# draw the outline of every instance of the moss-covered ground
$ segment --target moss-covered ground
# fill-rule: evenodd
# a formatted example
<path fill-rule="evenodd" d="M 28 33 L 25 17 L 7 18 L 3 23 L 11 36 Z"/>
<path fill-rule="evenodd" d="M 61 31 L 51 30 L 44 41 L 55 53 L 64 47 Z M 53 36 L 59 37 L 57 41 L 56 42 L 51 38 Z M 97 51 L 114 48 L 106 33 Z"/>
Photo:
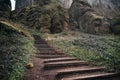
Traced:
<path fill-rule="evenodd" d="M 30 60 L 32 54 L 33 55 L 35 52 L 35 47 L 33 46 L 34 44 L 34 40 L 31 35 L 28 31 L 20 28 L 20 26 L 15 26 L 12 22 L 8 21 L 0 21 L 0 80 L 21 80 L 21 79 L 24 74 L 25 69 L 26 69 L 25 67 L 29 60 Z"/>
<path fill-rule="evenodd" d="M 43 37 L 44 38 L 49 41 L 50 44 L 56 47 L 56 49 L 58 49 L 62 51 L 67 53 L 69 55 L 76 57 L 76 58 L 92 62 L 94 66 L 95 65 L 98 66 L 100 65 L 105 66 L 109 69 L 107 70 L 114 70 L 118 72 L 120 71 L 120 43 L 119 39 L 120 39 L 118 36 L 112 35 L 108 34 L 110 35 L 93 35 L 85 33 L 83 33 L 78 31 L 74 32 L 76 31 L 67 31 L 69 32 L 65 32 L 58 34 L 44 34 Z"/>

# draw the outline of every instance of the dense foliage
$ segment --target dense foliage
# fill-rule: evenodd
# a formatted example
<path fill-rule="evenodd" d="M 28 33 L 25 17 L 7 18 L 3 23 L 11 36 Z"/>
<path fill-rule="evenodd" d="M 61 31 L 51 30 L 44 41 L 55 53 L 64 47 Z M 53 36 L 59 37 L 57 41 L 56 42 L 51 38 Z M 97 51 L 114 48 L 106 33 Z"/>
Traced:
<path fill-rule="evenodd" d="M 25 68 L 25 66 L 27 62 L 30 58 L 30 57 L 34 52 L 33 40 L 32 38 L 27 36 L 26 34 L 22 33 L 20 32 L 22 32 L 21 29 L 17 29 L 19 30 L 13 28 L 12 26 L 13 26 L 12 24 L 8 22 L 4 23 L 0 22 L 0 45 L 1 43 L 0 50 L 0 80 L 21 80 L 21 78 L 23 75 Z M 7 25 L 10 24 L 12 25 Z"/>

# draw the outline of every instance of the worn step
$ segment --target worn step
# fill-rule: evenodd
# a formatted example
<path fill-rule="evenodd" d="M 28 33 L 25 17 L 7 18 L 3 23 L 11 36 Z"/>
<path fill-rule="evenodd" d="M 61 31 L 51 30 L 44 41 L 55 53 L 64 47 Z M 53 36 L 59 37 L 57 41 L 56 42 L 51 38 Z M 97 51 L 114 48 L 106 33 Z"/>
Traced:
<path fill-rule="evenodd" d="M 49 45 L 44 44 L 40 45 L 41 44 L 37 44 L 34 46 L 41 48 L 39 47 L 44 48 L 54 48 Z"/>
<path fill-rule="evenodd" d="M 48 43 L 44 40 L 37 40 L 34 42 L 42 43 L 43 42 Z"/>
<path fill-rule="evenodd" d="M 98 80 L 99 79 L 100 80 L 114 77 L 115 76 L 117 75 L 114 73 L 108 73 L 102 72 L 99 72 L 95 73 L 84 74 L 80 75 L 82 74 L 76 75 L 72 74 L 74 75 L 68 77 L 68 76 L 61 79 L 57 79 L 60 80 Z"/>
<path fill-rule="evenodd" d="M 80 66 L 76 67 L 71 67 L 60 69 L 56 69 L 57 74 L 56 72 L 57 77 L 56 75 L 57 78 L 61 78 L 67 76 L 71 76 L 77 74 L 78 75 L 79 74 L 92 73 L 97 72 L 101 72 L 105 71 L 106 68 L 104 67 L 100 67 L 86 66 Z"/>
<path fill-rule="evenodd" d="M 66 55 L 37 55 L 36 57 L 44 59 L 47 58 L 55 58 L 66 57 Z"/>
<path fill-rule="evenodd" d="M 64 55 L 64 53 L 56 52 L 49 52 L 45 53 L 39 52 L 35 54 L 40 55 Z"/>
<path fill-rule="evenodd" d="M 49 45 L 49 44 L 45 42 L 43 43 L 35 43 L 35 45 Z"/>
<path fill-rule="evenodd" d="M 35 39 L 35 42 L 47 42 L 43 39 Z"/>
<path fill-rule="evenodd" d="M 42 50 L 37 53 L 58 53 L 58 51 L 54 50 L 46 50 L 44 51 Z M 38 48 L 38 50 L 39 50 L 39 49 Z"/>
<path fill-rule="evenodd" d="M 49 69 L 60 67 L 66 67 L 75 66 L 79 66 L 88 65 L 88 62 L 84 61 L 72 60 L 74 61 L 65 61 L 57 62 L 45 63 L 44 68 Z"/>
<path fill-rule="evenodd" d="M 61 58 L 48 59 L 44 59 L 44 61 L 43 59 L 44 63 L 54 62 L 65 61 L 77 60 L 75 58 L 71 57 L 63 57 Z"/>
<path fill-rule="evenodd" d="M 38 41 L 40 42 L 35 42 L 35 44 L 44 45 L 48 45 L 48 43 L 46 42 L 42 42 Z"/>
<path fill-rule="evenodd" d="M 56 72 L 59 74 L 63 74 L 61 75 L 65 74 L 69 74 L 72 73 L 70 74 L 76 73 L 74 74 L 78 73 L 82 73 L 85 72 L 83 73 L 87 72 L 91 72 L 100 71 L 104 71 L 105 69 L 105 67 L 93 67 L 85 66 L 82 66 L 78 67 L 73 67 L 61 69 L 56 70 Z"/>
<path fill-rule="evenodd" d="M 37 49 L 42 50 L 56 50 L 53 48 L 49 48 L 51 47 L 47 48 L 43 48 L 41 47 Z"/>
<path fill-rule="evenodd" d="M 47 53 L 51 52 L 55 52 L 57 50 L 51 49 L 44 49 L 38 48 L 38 49 L 41 53 L 44 52 L 49 52 Z"/>
<path fill-rule="evenodd" d="M 41 50 L 55 50 L 55 49 L 48 47 L 50 48 L 38 48 Z"/>
<path fill-rule="evenodd" d="M 54 52 L 58 52 L 55 50 L 50 49 L 52 50 L 49 49 L 49 50 L 38 49 L 39 51 L 39 53 L 47 53 Z"/>

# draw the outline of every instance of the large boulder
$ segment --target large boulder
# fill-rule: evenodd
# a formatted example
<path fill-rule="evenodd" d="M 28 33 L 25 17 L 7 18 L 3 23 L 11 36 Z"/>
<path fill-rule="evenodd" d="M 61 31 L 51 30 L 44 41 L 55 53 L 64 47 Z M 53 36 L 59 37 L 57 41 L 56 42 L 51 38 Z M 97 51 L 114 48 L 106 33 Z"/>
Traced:
<path fill-rule="evenodd" d="M 108 25 L 110 25 L 104 20 L 104 16 L 102 16 L 96 13 L 92 7 L 87 1 L 88 0 L 73 0 L 73 2 L 71 8 L 69 9 L 70 19 L 71 26 L 74 27 L 76 26 L 78 28 L 82 31 L 92 33 L 108 33 L 109 31 Z"/>
<path fill-rule="evenodd" d="M 120 12 L 120 1 L 118 0 L 88 0 L 88 2 L 96 12 L 98 14 L 103 16 L 107 18 L 113 18 L 119 15 L 120 14 L 119 10 Z"/>
<path fill-rule="evenodd" d="M 18 21 L 28 26 L 29 26 L 30 29 L 37 30 L 42 31 L 40 32 L 55 33 L 61 32 L 66 29 L 68 29 L 65 27 L 68 27 L 68 21 L 69 23 L 68 18 L 69 18 L 67 12 L 68 11 L 61 6 L 54 0 L 40 0 L 39 6 L 31 7 L 27 7 L 23 9 L 19 10 L 16 10 L 13 15 L 13 18 Z"/>
<path fill-rule="evenodd" d="M 94 13 L 90 12 L 86 12 L 82 17 L 81 15 L 80 26 L 80 30 L 86 32 L 96 34 L 102 34 L 109 33 L 109 26 L 108 28 L 109 24 L 109 23 L 105 21 L 104 22 L 104 17 L 102 16 L 100 16 Z"/>
<path fill-rule="evenodd" d="M 11 4 L 10 0 L 0 0 L 0 19 L 1 17 L 6 18 L 10 17 L 11 8 Z"/>

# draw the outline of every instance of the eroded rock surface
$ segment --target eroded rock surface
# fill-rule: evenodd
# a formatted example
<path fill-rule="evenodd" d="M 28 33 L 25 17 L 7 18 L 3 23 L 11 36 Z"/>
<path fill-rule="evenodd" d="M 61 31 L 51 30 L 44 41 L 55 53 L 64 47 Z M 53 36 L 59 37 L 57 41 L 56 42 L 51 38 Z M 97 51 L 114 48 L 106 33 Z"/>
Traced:
<path fill-rule="evenodd" d="M 77 27 L 78 28 L 82 31 L 92 33 L 104 33 L 109 32 L 108 25 L 109 24 L 105 23 L 104 18 L 103 16 L 97 14 L 92 7 L 87 1 L 78 0 L 74 0 L 74 1 L 70 9 L 70 12 L 71 22 L 75 21 L 74 22 L 73 24 L 72 22 L 72 26 L 76 25 Z M 75 23 L 77 24 L 74 24 Z"/>
<path fill-rule="evenodd" d="M 100 34 L 112 32 L 116 33 L 115 32 L 119 33 L 119 25 L 120 21 L 119 23 L 120 17 L 120 8 L 119 10 L 120 5 L 118 0 L 113 0 L 115 1 L 111 0 L 73 0 L 73 2 L 70 9 L 69 8 L 70 18 L 71 27 L 73 28 L 77 27 L 78 28 L 82 31 L 92 33 L 100 33 Z M 116 28 L 118 29 L 113 29 Z"/>

